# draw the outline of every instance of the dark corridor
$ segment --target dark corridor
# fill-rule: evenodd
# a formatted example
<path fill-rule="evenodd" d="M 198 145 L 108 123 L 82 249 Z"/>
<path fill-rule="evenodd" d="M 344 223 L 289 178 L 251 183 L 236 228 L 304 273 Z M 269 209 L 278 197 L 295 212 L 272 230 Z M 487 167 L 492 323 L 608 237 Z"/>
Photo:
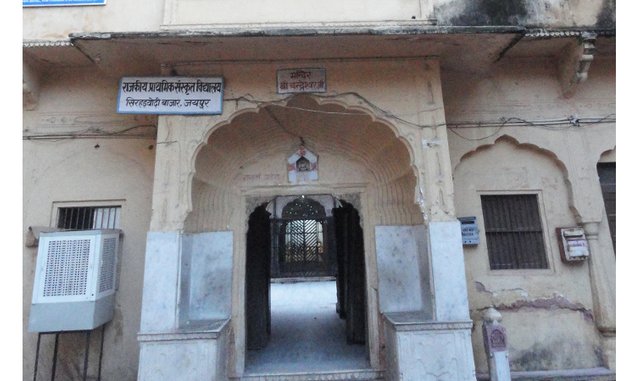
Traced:
<path fill-rule="evenodd" d="M 271 303 L 270 286 L 272 278 L 296 278 L 297 282 L 309 277 L 335 277 L 336 289 L 336 314 L 345 321 L 344 328 L 345 342 L 349 344 L 366 344 L 366 326 L 365 269 L 363 234 L 358 211 L 349 203 L 340 200 L 339 207 L 331 209 L 331 215 L 327 216 L 324 207 L 310 198 L 301 196 L 284 207 L 281 218 L 272 218 L 266 203 L 256 208 L 249 218 L 247 236 L 245 313 L 246 317 L 246 342 L 248 350 L 258 350 L 267 347 L 271 332 Z"/>

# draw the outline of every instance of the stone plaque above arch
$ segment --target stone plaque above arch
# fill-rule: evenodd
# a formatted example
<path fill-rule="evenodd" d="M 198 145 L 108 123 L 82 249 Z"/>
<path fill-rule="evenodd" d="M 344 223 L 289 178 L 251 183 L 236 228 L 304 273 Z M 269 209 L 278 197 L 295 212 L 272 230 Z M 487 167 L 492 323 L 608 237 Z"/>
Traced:
<path fill-rule="evenodd" d="M 287 159 L 287 164 L 288 178 L 289 182 L 295 184 L 318 180 L 318 157 L 312 152 L 302 145 L 296 152 Z"/>

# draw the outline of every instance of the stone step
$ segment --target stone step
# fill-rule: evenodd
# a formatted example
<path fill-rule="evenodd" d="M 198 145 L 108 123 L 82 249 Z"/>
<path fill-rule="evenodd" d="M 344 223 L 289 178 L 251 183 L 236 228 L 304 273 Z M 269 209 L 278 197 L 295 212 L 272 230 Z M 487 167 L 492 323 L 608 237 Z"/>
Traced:
<path fill-rule="evenodd" d="M 255 374 L 245 375 L 241 378 L 237 379 L 239 381 L 379 381 L 384 380 L 384 371 L 380 371 L 371 369 L 367 370 L 335 371 L 329 372 L 288 373 L 275 373 Z"/>

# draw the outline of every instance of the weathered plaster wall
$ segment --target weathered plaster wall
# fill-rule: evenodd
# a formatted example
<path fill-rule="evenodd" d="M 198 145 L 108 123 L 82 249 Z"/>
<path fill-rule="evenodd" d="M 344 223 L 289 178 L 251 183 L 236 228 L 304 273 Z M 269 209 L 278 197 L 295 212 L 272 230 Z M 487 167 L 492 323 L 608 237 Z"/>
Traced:
<path fill-rule="evenodd" d="M 135 1 L 119 0 L 108 0 L 106 5 L 98 6 L 35 7 L 23 9 L 23 40 L 54 40 L 67 39 L 70 33 L 88 32 L 143 31 L 158 30 L 162 20 L 163 0 L 139 0 Z"/>
<path fill-rule="evenodd" d="M 23 145 L 23 227 L 25 232 L 29 226 L 55 226 L 55 213 L 54 202 L 83 203 L 89 204 L 110 200 L 115 204 L 122 204 L 121 227 L 124 234 L 122 254 L 118 268 L 119 276 L 114 319 L 106 325 L 102 371 L 103 379 L 135 380 L 138 362 L 138 346 L 136 335 L 140 325 L 140 310 L 145 243 L 151 211 L 151 191 L 155 150 L 154 130 L 146 139 L 68 139 L 25 141 Z M 94 71 L 69 70 L 50 74 L 43 82 L 37 109 L 24 112 L 25 135 L 86 131 L 91 128 L 113 131 L 150 121 L 115 115 L 115 81 L 98 77 Z M 24 319 L 23 364 L 25 377 L 33 374 L 37 334 L 25 332 L 29 313 L 37 248 L 25 248 L 23 266 L 23 315 Z M 61 336 L 57 377 L 65 379 L 81 379 L 85 335 L 74 334 Z M 53 337 L 44 337 L 40 355 L 39 377 L 46 376 L 51 364 Z M 96 375 L 100 333 L 92 333 L 92 348 L 89 375 Z"/>
<path fill-rule="evenodd" d="M 605 364 L 603 353 L 607 352 L 598 333 L 600 307 L 615 311 L 615 294 L 597 308 L 594 304 L 589 263 L 567 265 L 561 262 L 554 228 L 579 225 L 580 220 L 602 221 L 603 205 L 595 167 L 604 152 L 603 161 L 615 161 L 615 123 L 574 126 L 534 126 L 500 127 L 500 122 L 512 117 L 533 121 L 567 118 L 571 116 L 600 118 L 615 114 L 615 74 L 613 61 L 602 59 L 594 61 L 587 81 L 580 86 L 573 98 L 563 98 L 556 75 L 556 59 L 506 59 L 498 63 L 491 72 L 484 76 L 465 75 L 461 73 L 443 72 L 443 91 L 448 124 L 463 121 L 498 121 L 496 128 L 449 129 L 456 196 L 456 211 L 459 216 L 477 216 L 480 230 L 480 243 L 477 247 L 465 246 L 465 257 L 471 313 L 474 320 L 474 348 L 477 370 L 487 372 L 487 367 L 482 345 L 481 316 L 484 309 L 492 305 L 502 312 L 509 337 L 510 362 L 513 370 L 535 370 L 597 367 Z M 546 254 L 550 262 L 549 270 L 490 270 L 484 234 L 480 194 L 520 192 L 538 194 L 543 222 Z M 607 261 L 602 268 L 607 274 L 607 281 L 614 288 L 615 274 L 612 244 L 604 220 L 599 227 L 600 257 Z"/>
<path fill-rule="evenodd" d="M 552 27 L 569 26 L 584 26 L 615 27 L 615 0 L 520 0 L 512 1 L 490 0 L 436 0 L 434 5 L 436 17 L 439 25 L 519 25 Z"/>
<path fill-rule="evenodd" d="M 526 356 L 541 356 L 540 352 L 546 351 L 555 354 L 545 359 L 546 363 L 527 362 L 525 354 L 521 361 L 513 366 L 513 370 L 528 370 L 594 367 L 600 365 L 594 355 L 594 351 L 597 347 L 597 331 L 594 325 L 588 266 L 584 263 L 568 266 L 561 262 L 555 231 L 556 227 L 575 226 L 576 222 L 570 212 L 567 193 L 561 168 L 546 153 L 531 147 L 519 146 L 508 138 L 501 139 L 493 146 L 475 152 L 464 159 L 455 171 L 457 210 L 460 216 L 477 216 L 481 237 L 479 245 L 465 248 L 465 257 L 472 314 L 477 326 L 474 344 L 476 361 L 484 359 L 480 323 L 484 309 L 492 305 L 501 311 L 513 312 L 517 317 L 502 322 L 508 329 L 512 362 L 523 352 L 534 352 Z M 504 194 L 505 190 L 510 193 L 537 193 L 544 230 L 545 250 L 550 266 L 549 270 L 489 270 L 489 266 L 480 199 L 480 194 Z M 558 323 L 554 311 L 564 311 L 567 331 L 562 334 L 556 332 Z M 573 344 L 573 356 L 556 352 L 557 340 Z M 536 348 L 530 347 L 533 337 L 537 338 Z M 571 332 L 570 338 L 566 332 Z"/>
<path fill-rule="evenodd" d="M 169 25 L 202 24 L 276 23 L 343 22 L 377 21 L 390 20 L 408 20 L 421 18 L 421 4 L 429 1 L 409 0 L 399 0 L 381 3 L 370 0 L 359 0 L 347 2 L 336 0 L 325 1 L 319 6 L 314 0 L 307 0 L 299 1 L 287 0 L 276 4 L 257 0 L 246 1 L 241 4 L 233 3 L 217 0 L 212 1 L 194 0 L 169 0 L 164 22 Z"/>
<path fill-rule="evenodd" d="M 147 0 L 140 1 L 109 0 L 105 6 L 81 6 L 25 8 L 23 14 L 23 37 L 28 40 L 58 40 L 67 38 L 70 33 L 87 32 L 112 32 L 157 31 L 168 28 L 205 28 L 213 26 L 246 25 L 260 26 L 265 24 L 292 25 L 316 24 L 331 22 L 345 24 L 367 24 L 392 21 L 401 22 L 426 21 L 435 22 L 439 25 L 492 25 L 519 25 L 561 27 L 584 26 L 615 27 L 615 0 L 521 0 L 505 2 L 497 0 L 397 0 L 380 3 L 370 0 L 358 0 L 346 2 L 337 0 L 325 1 L 320 5 L 314 0 L 269 2 L 252 0 L 239 3 L 220 0 Z"/>

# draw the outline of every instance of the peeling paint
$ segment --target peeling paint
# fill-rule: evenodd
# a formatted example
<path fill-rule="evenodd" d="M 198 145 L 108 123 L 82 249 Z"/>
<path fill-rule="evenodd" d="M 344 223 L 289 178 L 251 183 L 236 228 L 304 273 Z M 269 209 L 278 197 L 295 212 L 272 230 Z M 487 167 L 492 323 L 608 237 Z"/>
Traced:
<path fill-rule="evenodd" d="M 523 308 L 530 308 L 551 310 L 558 309 L 565 309 L 573 311 L 580 312 L 586 321 L 593 322 L 594 318 L 593 312 L 580 303 L 576 303 L 572 302 L 563 296 L 555 293 L 552 297 L 531 299 L 530 301 L 528 292 L 524 289 L 520 288 L 492 290 L 487 289 L 485 285 L 478 281 L 474 281 L 476 291 L 490 295 L 492 299 L 492 306 L 484 307 L 476 311 L 483 311 L 491 307 L 493 307 L 500 311 L 518 311 Z M 504 300 L 514 293 L 521 296 L 510 302 L 505 302 Z M 496 301 L 497 298 L 503 299 L 500 302 Z"/>
<path fill-rule="evenodd" d="M 561 309 L 565 309 L 573 311 L 580 312 L 586 321 L 593 322 L 594 320 L 593 312 L 580 303 L 574 303 L 559 295 L 555 295 L 551 298 L 540 298 L 532 300 L 519 300 L 510 304 L 501 304 L 494 307 L 500 311 L 517 311 L 523 308 L 530 308 L 550 310 Z"/>
<path fill-rule="evenodd" d="M 511 292 L 517 292 L 524 296 L 524 297 L 528 297 L 528 292 L 525 290 L 521 288 L 505 289 L 501 289 L 493 291 L 487 289 L 484 285 L 484 284 L 478 281 L 475 281 L 476 289 L 476 291 L 490 294 L 495 297 L 496 296 L 500 293 Z"/>

